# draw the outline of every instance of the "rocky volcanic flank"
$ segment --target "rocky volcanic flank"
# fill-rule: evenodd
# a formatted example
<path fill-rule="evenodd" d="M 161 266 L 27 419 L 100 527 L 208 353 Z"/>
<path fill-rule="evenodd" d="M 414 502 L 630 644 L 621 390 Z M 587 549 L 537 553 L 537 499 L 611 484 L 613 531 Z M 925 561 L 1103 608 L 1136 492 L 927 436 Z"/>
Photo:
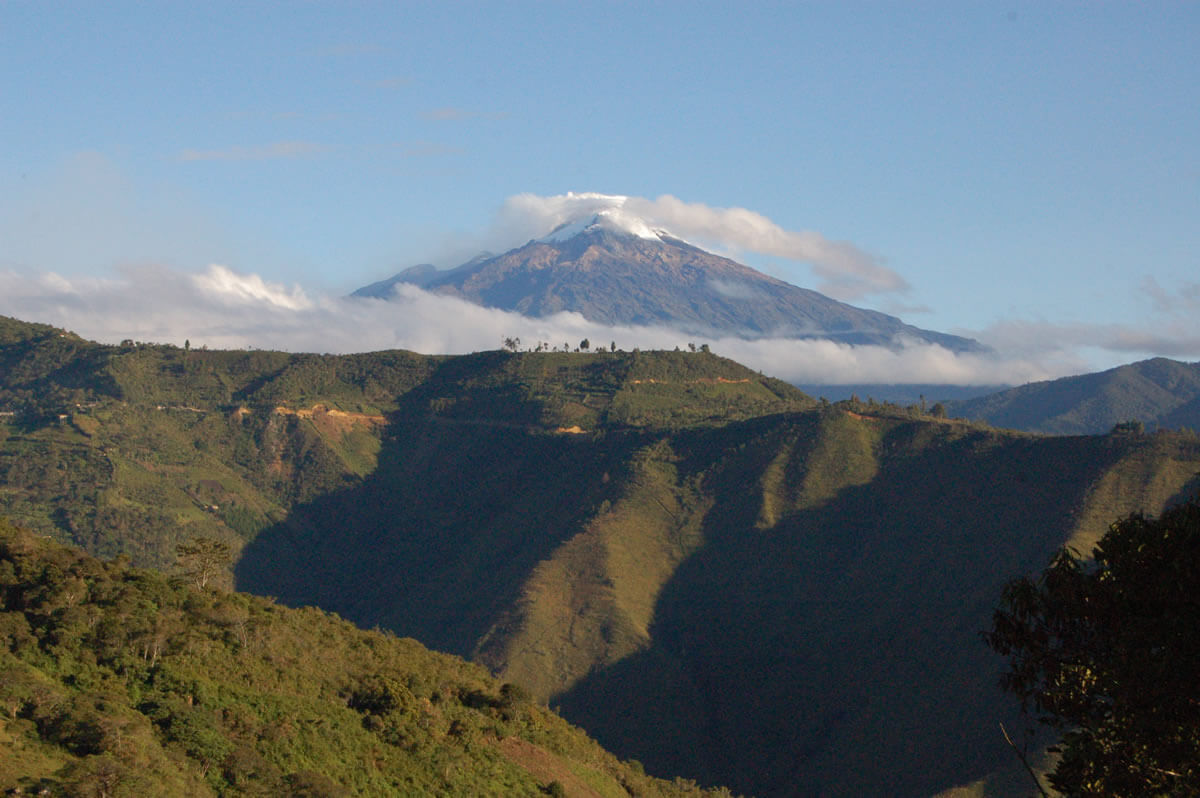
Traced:
<path fill-rule="evenodd" d="M 458 267 L 442 272 L 425 263 L 353 292 L 353 296 L 389 298 L 399 283 L 413 284 L 432 292 L 456 296 L 486 306 L 538 317 L 570 310 L 603 324 L 668 326 L 695 334 L 755 338 L 828 339 L 848 344 L 896 346 L 913 342 L 934 343 L 955 351 L 979 351 L 983 347 L 971 339 L 916 328 L 892 316 L 839 302 L 813 290 L 797 287 L 695 246 L 626 212 L 618 205 L 566 222 L 545 236 L 497 256 L 486 253 Z"/>

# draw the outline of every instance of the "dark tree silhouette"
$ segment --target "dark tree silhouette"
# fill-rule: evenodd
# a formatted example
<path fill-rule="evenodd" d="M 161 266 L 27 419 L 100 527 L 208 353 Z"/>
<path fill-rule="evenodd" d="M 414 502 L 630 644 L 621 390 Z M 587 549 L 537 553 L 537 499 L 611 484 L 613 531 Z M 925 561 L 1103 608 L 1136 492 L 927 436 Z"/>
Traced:
<path fill-rule="evenodd" d="M 1038 579 L 1020 578 L 1007 585 L 986 642 L 1010 661 L 1002 685 L 1039 713 L 1039 719 L 1061 733 L 1060 758 L 1049 782 L 1067 796 L 1200 795 L 1200 501 L 1199 497 L 1167 511 L 1158 520 L 1136 515 L 1115 523 L 1095 547 L 1091 560 L 1062 549 Z"/>

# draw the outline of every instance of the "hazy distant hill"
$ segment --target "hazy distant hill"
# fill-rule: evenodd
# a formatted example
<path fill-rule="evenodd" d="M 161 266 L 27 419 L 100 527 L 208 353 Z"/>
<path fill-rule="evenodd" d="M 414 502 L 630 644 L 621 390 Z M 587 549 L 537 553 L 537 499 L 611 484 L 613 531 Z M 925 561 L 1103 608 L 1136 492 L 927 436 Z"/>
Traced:
<path fill-rule="evenodd" d="M 983 397 L 945 403 L 951 416 L 983 420 L 1000 427 L 1055 434 L 1095 434 L 1109 431 L 1119 422 L 1140 421 L 1148 428 L 1200 428 L 1200 363 L 1185 363 L 1162 358 L 1154 358 L 1101 372 L 1029 384 Z"/>
<path fill-rule="evenodd" d="M 484 255 L 447 272 L 435 272 L 421 265 L 353 292 L 355 296 L 389 298 L 398 283 L 411 283 L 432 291 L 462 297 L 476 303 L 536 317 L 569 310 L 601 324 L 665 325 L 703 335 L 721 334 L 744 337 L 823 338 L 854 344 L 896 345 L 905 340 L 935 343 L 955 351 L 977 351 L 983 348 L 973 340 L 913 327 L 892 316 L 839 302 L 814 291 L 797 287 L 720 256 L 624 217 L 619 225 L 603 213 L 566 225 L 553 234 L 497 256 Z"/>
<path fill-rule="evenodd" d="M 873 399 L 877 401 L 904 405 L 919 404 L 924 401 L 927 407 L 939 402 L 945 403 L 950 400 L 966 400 L 988 395 L 1007 389 L 1007 385 L 980 386 L 976 385 L 924 384 L 917 383 L 903 384 L 877 383 L 849 384 L 801 384 L 797 387 L 815 397 L 823 397 L 831 401 L 843 400 L 857 397 L 863 400 Z"/>
<path fill-rule="evenodd" d="M 50 535 L 145 564 L 171 565 L 176 543 L 203 536 L 226 541 L 238 555 L 237 584 L 293 604 L 311 603 L 475 659 L 582 724 L 607 746 L 659 775 L 681 775 L 764 795 L 923 795 L 977 781 L 1002 794 L 1004 772 L 1024 779 L 995 726 L 1016 711 L 994 685 L 1000 664 L 978 640 L 1007 578 L 1042 567 L 1055 547 L 1067 541 L 1084 548 L 1118 516 L 1140 508 L 1152 513 L 1197 487 L 1200 441 L 1188 434 L 1047 438 L 1004 432 L 876 403 L 819 403 L 796 389 L 706 352 L 483 353 L 451 358 L 387 352 L 341 357 L 261 352 L 210 352 L 149 345 L 99 346 L 50 327 L 0 320 L 0 422 L 0 511 Z"/>

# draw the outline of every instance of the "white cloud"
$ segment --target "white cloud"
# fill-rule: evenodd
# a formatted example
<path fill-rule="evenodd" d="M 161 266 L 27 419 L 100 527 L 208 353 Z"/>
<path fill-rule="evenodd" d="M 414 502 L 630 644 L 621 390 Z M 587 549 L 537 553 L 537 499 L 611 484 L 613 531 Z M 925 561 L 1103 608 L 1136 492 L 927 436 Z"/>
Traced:
<path fill-rule="evenodd" d="M 711 345 L 714 351 L 768 374 L 796 383 L 813 384 L 861 384 L 866 383 L 983 385 L 1018 384 L 1056 376 L 1033 359 L 1009 358 L 988 354 L 956 353 L 937 345 L 912 342 L 895 349 L 881 346 L 855 346 L 822 339 L 750 341 L 730 338 L 718 340 Z"/>
<path fill-rule="evenodd" d="M 876 346 L 853 346 L 821 340 L 706 338 L 663 327 L 610 327 L 590 322 L 575 312 L 534 319 L 401 285 L 392 301 L 310 295 L 298 287 L 288 288 L 218 265 L 194 275 L 155 265 L 123 268 L 112 276 L 71 278 L 53 274 L 32 276 L 0 271 L 0 314 L 61 326 L 93 339 L 111 343 L 126 339 L 226 348 L 260 348 L 337 353 L 399 348 L 428 353 L 461 353 L 499 348 L 503 339 L 514 335 L 531 347 L 541 340 L 555 347 L 574 345 L 584 338 L 629 349 L 684 348 L 690 342 L 709 343 L 714 351 L 767 374 L 795 382 L 818 384 L 889 382 L 977 384 L 1017 383 L 1069 373 L 1048 367 L 1034 347 L 1005 358 L 980 354 L 956 354 L 939 346 L 911 344 L 894 349 Z"/>
<path fill-rule="evenodd" d="M 650 218 L 684 238 L 716 242 L 740 250 L 807 262 L 824 282 L 817 289 L 836 298 L 848 300 L 871 294 L 902 292 L 911 287 L 900 275 L 884 266 L 877 257 L 864 252 L 848 242 L 828 240 L 818 232 L 786 230 L 762 214 L 743 208 L 714 208 L 702 203 L 686 203 L 670 195 L 664 195 L 653 201 L 632 197 L 626 205 L 631 211 Z"/>
<path fill-rule="evenodd" d="M 230 301 L 244 305 L 263 304 L 294 310 L 302 310 L 311 308 L 313 304 L 299 286 L 294 286 L 290 291 L 279 285 L 266 283 L 259 275 L 240 275 L 222 265 L 212 264 L 204 273 L 190 276 L 193 282 L 201 292 L 220 301 Z"/>

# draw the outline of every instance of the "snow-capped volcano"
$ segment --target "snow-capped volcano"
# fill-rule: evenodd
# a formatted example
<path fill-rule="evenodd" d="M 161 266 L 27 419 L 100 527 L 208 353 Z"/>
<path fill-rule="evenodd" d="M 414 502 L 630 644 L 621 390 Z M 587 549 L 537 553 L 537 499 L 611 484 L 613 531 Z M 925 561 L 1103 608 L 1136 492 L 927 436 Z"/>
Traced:
<path fill-rule="evenodd" d="M 538 317 L 571 310 L 594 322 L 612 325 L 647 325 L 670 327 L 701 336 L 736 336 L 746 338 L 822 338 L 849 344 L 895 346 L 908 341 L 935 343 L 955 351 L 980 350 L 980 344 L 969 339 L 916 328 L 885 314 L 848 305 L 811 290 L 797 287 L 685 242 L 628 210 L 623 195 L 567 194 L 559 213 L 546 220 L 555 226 L 547 234 L 498 256 L 487 253 L 447 272 L 420 265 L 353 292 L 359 297 L 391 298 L 398 283 L 416 284 L 428 291 L 452 295 L 486 306 Z"/>
<path fill-rule="evenodd" d="M 581 233 L 597 230 L 629 235 L 648 240 L 664 240 L 670 238 L 677 238 L 664 229 L 653 226 L 645 220 L 625 208 L 627 197 L 619 195 L 609 195 L 590 193 L 576 194 L 568 191 L 567 198 L 576 202 L 573 206 L 577 213 L 571 218 L 561 222 L 548 234 L 536 240 L 542 242 L 558 242 L 565 241 Z"/>

